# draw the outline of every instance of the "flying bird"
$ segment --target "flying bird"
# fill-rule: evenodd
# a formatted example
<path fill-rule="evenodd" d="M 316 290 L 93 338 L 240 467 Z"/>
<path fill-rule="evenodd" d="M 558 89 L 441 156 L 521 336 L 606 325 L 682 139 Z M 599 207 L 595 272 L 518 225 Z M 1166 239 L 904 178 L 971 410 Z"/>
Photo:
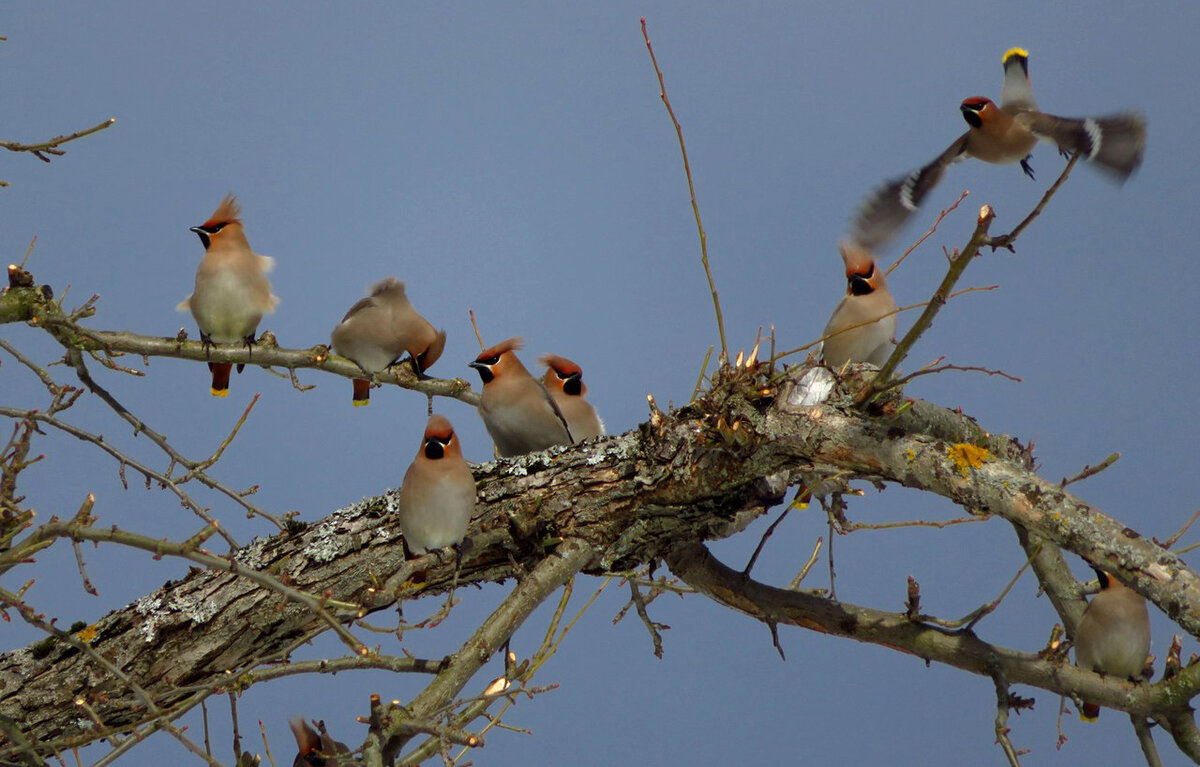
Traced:
<path fill-rule="evenodd" d="M 256 330 L 263 314 L 273 312 L 279 298 L 271 294 L 266 274 L 273 268 L 273 259 L 253 253 L 240 220 L 241 209 L 233 194 L 227 194 L 207 222 L 189 229 L 198 235 L 205 248 L 205 254 L 196 272 L 194 292 L 176 307 L 180 311 L 190 310 L 200 329 L 201 339 L 206 351 L 215 343 L 243 344 L 251 349 L 254 343 Z M 212 377 L 211 390 L 212 396 L 225 397 L 228 393 L 232 363 L 208 362 Z M 245 364 L 239 363 L 237 369 L 241 373 Z"/>
<path fill-rule="evenodd" d="M 849 362 L 863 362 L 881 366 L 891 353 L 896 327 L 896 305 L 889 290 L 882 270 L 878 268 L 871 253 L 854 242 L 843 241 L 839 246 L 844 263 L 847 285 L 845 294 L 834 310 L 823 333 L 822 355 L 826 363 L 834 368 L 839 368 Z"/>
<path fill-rule="evenodd" d="M 1096 569 L 1100 584 L 1100 591 L 1089 603 L 1078 626 L 1074 642 L 1077 667 L 1139 682 L 1150 648 L 1151 639 L 1148 609 L 1144 598 L 1105 572 Z M 1085 701 L 1079 715 L 1085 721 L 1095 721 L 1100 711 L 1099 704 Z"/>
<path fill-rule="evenodd" d="M 968 125 L 967 131 L 931 162 L 903 177 L 888 182 L 868 196 L 861 206 L 851 227 L 851 239 L 873 252 L 888 243 L 919 208 L 942 178 L 948 166 L 966 157 L 973 157 L 990 163 L 1005 164 L 1019 163 L 1026 174 L 1034 177 L 1028 159 L 1039 139 L 1055 143 L 1063 154 L 1078 153 L 1082 158 L 1095 164 L 1119 182 L 1124 182 L 1141 163 L 1145 149 L 1146 122 L 1140 114 L 1130 111 L 1101 117 L 1067 118 L 1041 112 L 1034 98 L 1028 74 L 1028 52 L 1013 47 L 1003 55 L 1004 78 L 999 106 L 982 95 L 965 99 L 958 108 Z"/>
<path fill-rule="evenodd" d="M 398 500 L 400 528 L 411 552 L 419 554 L 463 542 L 476 503 L 476 487 L 473 475 L 463 456 L 458 438 L 449 420 L 439 414 L 433 414 L 428 421 L 418 453 L 405 474 Z"/>
<path fill-rule="evenodd" d="M 484 385 L 478 411 L 501 456 L 508 457 L 542 450 L 555 445 L 571 445 L 574 440 L 564 416 L 544 386 L 528 372 L 515 354 L 515 350 L 522 348 L 522 339 L 511 337 L 483 351 L 469 366 L 477 370 Z"/>
<path fill-rule="evenodd" d="M 585 398 L 588 389 L 582 378 L 582 369 L 574 362 L 561 356 L 549 354 L 540 357 L 538 361 L 548 367 L 541 381 L 565 419 L 571 435 L 576 441 L 580 441 L 604 435 L 605 431 L 604 425 L 593 407 Z"/>
<path fill-rule="evenodd" d="M 445 330 L 437 330 L 413 308 L 407 297 L 404 283 L 389 276 L 372 286 L 367 296 L 353 305 L 331 333 L 331 345 L 336 353 L 352 360 L 368 374 L 379 373 L 394 363 L 406 352 L 410 355 L 416 374 L 420 377 L 439 359 L 444 349 L 446 338 Z M 353 381 L 353 406 L 369 405 L 370 379 L 356 377 Z"/>

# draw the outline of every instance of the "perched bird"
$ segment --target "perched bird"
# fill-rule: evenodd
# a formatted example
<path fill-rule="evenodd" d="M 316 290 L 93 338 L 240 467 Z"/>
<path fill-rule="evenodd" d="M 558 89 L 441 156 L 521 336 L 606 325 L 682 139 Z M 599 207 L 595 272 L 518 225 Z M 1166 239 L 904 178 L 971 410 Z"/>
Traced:
<path fill-rule="evenodd" d="M 256 330 L 263 314 L 273 312 L 279 298 L 270 293 L 270 285 L 265 275 L 273 268 L 273 259 L 253 253 L 248 242 L 240 216 L 240 207 L 234 195 L 228 194 L 207 221 L 190 229 L 198 235 L 205 248 L 205 255 L 197 269 L 193 294 L 176 306 L 179 311 L 190 310 L 199 327 L 202 342 L 207 350 L 213 343 L 236 343 L 253 347 Z M 212 375 L 211 392 L 214 396 L 227 397 L 232 363 L 210 362 L 209 367 Z M 242 371 L 244 364 L 238 363 L 238 373 Z"/>
<path fill-rule="evenodd" d="M 463 457 L 459 441 L 449 421 L 443 415 L 433 414 L 427 423 L 421 448 L 405 475 L 398 499 L 400 527 L 410 550 L 417 554 L 461 543 L 465 536 L 476 502 L 476 485 L 471 471 Z"/>
<path fill-rule="evenodd" d="M 484 386 L 478 411 L 501 456 L 508 457 L 542 450 L 554 445 L 571 445 L 574 441 L 565 418 L 544 386 L 533 378 L 513 352 L 523 346 L 521 338 L 509 338 L 483 351 L 469 366 L 478 371 Z"/>
<path fill-rule="evenodd" d="M 1104 674 L 1139 681 L 1150 647 L 1151 638 L 1148 609 L 1144 598 L 1105 572 L 1095 569 L 1100 582 L 1100 591 L 1089 603 L 1078 626 L 1074 642 L 1077 666 Z M 1100 705 L 1085 701 L 1079 715 L 1085 721 L 1094 721 L 1099 715 Z"/>
<path fill-rule="evenodd" d="M 605 435 L 605 428 L 592 405 L 584 397 L 588 390 L 582 379 L 582 370 L 577 364 L 570 360 L 560 356 L 547 354 L 540 357 L 538 361 L 548 367 L 541 381 L 565 419 L 571 435 L 577 441 Z"/>
<path fill-rule="evenodd" d="M 316 730 L 298 714 L 288 721 L 298 746 L 298 753 L 293 762 L 293 767 L 338 767 L 341 763 L 338 754 L 347 754 L 351 751 L 345 744 L 333 740 L 324 730 L 324 722 L 317 723 L 322 732 Z M 346 764 L 351 763 L 346 759 Z"/>
<path fill-rule="evenodd" d="M 379 373 L 394 363 L 407 351 L 410 355 L 418 378 L 441 357 L 446 341 L 445 330 L 438 331 L 413 308 L 406 295 L 405 284 L 389 276 L 372 286 L 368 296 L 353 305 L 331 334 L 331 345 L 336 353 L 352 360 L 368 374 Z M 353 406 L 369 405 L 370 379 L 357 377 L 353 382 Z"/>
<path fill-rule="evenodd" d="M 968 156 L 992 163 L 1003 164 L 1019 163 L 1027 175 L 1034 177 L 1028 158 L 1039 139 L 1055 143 L 1063 154 L 1077 153 L 1123 183 L 1141 163 L 1145 149 L 1146 123 L 1142 116 L 1132 111 L 1102 117 L 1072 118 L 1059 117 L 1039 111 L 1028 76 L 1028 53 L 1021 48 L 1012 48 L 1003 55 L 1004 77 L 999 107 L 986 97 L 977 96 L 965 99 L 960 106 L 960 111 L 968 125 L 967 131 L 931 162 L 904 177 L 893 180 L 871 194 L 861 207 L 851 228 L 851 237 L 866 249 L 877 250 L 888 242 L 917 210 L 940 180 L 949 165 Z"/>
<path fill-rule="evenodd" d="M 839 244 L 847 280 L 846 293 L 834 310 L 823 333 L 822 357 L 830 367 L 839 368 L 848 362 L 864 362 L 879 366 L 883 364 L 891 352 L 896 326 L 896 306 L 882 273 L 870 252 L 854 243 L 845 241 Z"/>

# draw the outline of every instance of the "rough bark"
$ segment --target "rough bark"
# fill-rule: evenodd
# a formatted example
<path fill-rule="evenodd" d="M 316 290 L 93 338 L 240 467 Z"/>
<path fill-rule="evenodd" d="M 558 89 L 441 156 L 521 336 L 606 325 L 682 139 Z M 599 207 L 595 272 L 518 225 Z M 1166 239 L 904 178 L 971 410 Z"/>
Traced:
<path fill-rule="evenodd" d="M 470 531 L 475 543 L 463 560 L 460 583 L 499 582 L 534 570 L 564 540 L 591 548 L 589 572 L 614 572 L 664 558 L 686 578 L 700 581 L 696 543 L 732 535 L 784 497 L 788 487 L 819 474 L 846 472 L 856 478 L 894 482 L 940 494 L 974 513 L 999 515 L 1030 534 L 1112 569 L 1194 635 L 1200 635 L 1200 580 L 1177 557 L 1033 473 L 1029 453 L 1012 438 L 989 434 L 968 418 L 923 402 L 903 401 L 897 392 L 868 412 L 852 404 L 864 380 L 853 375 L 820 405 L 801 404 L 806 388 L 797 384 L 808 368 L 796 367 L 777 385 L 748 370 L 720 380 L 703 399 L 667 416 L 653 410 L 650 421 L 629 434 L 478 467 L 479 513 Z M 315 613 L 234 572 L 197 571 L 101 619 L 91 645 L 147 690 L 164 709 L 186 698 L 189 686 L 203 685 L 284 657 L 304 637 L 323 627 Z M 430 557 L 404 562 L 390 493 L 332 513 L 304 530 L 255 541 L 238 554 L 235 567 L 269 572 L 298 588 L 330 599 L 329 611 L 347 619 L 450 588 L 454 563 Z M 805 595 L 801 603 L 780 607 L 766 591 L 749 597 L 749 607 L 706 586 L 704 592 L 769 622 L 784 622 L 874 642 L 987 675 L 1000 663 L 1005 679 L 1088 696 L 1120 709 L 1179 721 L 1200 683 L 1194 666 L 1165 683 L 1138 689 L 1032 655 L 994 647 L 969 634 L 955 634 L 888 614 Z M 41 653 L 27 648 L 0 655 L 0 716 L 19 723 L 24 736 L 53 748 L 93 739 L 71 701 L 84 693 L 103 722 L 120 729 L 147 718 L 123 684 L 70 647 L 58 644 Z M 0 738 L 0 757 L 14 754 L 14 743 Z M 89 527 L 78 534 L 103 539 L 103 532 Z M 337 612 L 333 601 L 359 606 Z M 963 453 L 964 443 L 987 451 Z"/>

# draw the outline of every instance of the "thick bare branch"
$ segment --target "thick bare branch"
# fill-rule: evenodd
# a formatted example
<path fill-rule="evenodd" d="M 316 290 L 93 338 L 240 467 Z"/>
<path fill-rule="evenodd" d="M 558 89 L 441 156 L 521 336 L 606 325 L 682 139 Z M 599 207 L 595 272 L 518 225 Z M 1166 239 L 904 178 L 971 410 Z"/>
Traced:
<path fill-rule="evenodd" d="M 964 416 L 917 401 L 898 409 L 898 398 L 883 401 L 880 415 L 864 414 L 853 402 L 865 382 L 856 368 L 826 404 L 800 407 L 794 386 L 807 369 L 797 365 L 779 390 L 764 391 L 762 377 L 746 369 L 731 377 L 718 373 L 712 391 L 695 403 L 620 437 L 481 466 L 476 470 L 481 510 L 471 532 L 476 544 L 463 560 L 459 583 L 494 582 L 536 571 L 561 539 L 589 551 L 590 572 L 622 572 L 663 557 L 683 545 L 731 535 L 784 498 L 789 486 L 815 471 L 904 484 L 945 496 L 971 512 L 998 515 L 1044 540 L 1102 564 L 1161 606 L 1189 632 L 1200 630 L 1200 581 L 1174 555 L 1031 472 L 1029 452 L 1009 437 L 988 434 Z M 450 588 L 455 566 L 431 556 L 405 563 L 389 494 L 334 513 L 298 535 L 282 534 L 252 543 L 237 555 L 239 573 L 198 572 L 100 620 L 95 646 L 165 707 L 171 705 L 171 687 L 229 681 L 265 662 L 286 657 L 298 639 L 322 628 L 319 615 L 244 574 L 251 569 L 287 577 L 293 589 L 360 606 L 364 614 Z M 1200 690 L 1200 670 L 1190 666 L 1168 682 L 1140 690 L 1031 655 L 994 648 L 968 634 L 948 632 L 904 620 L 892 626 L 890 613 L 863 614 L 823 599 L 812 610 L 855 623 L 857 640 L 886 635 L 888 644 L 949 664 L 974 664 L 989 675 L 998 657 L 1006 680 L 1055 690 L 1081 691 L 1104 704 L 1162 719 Z M 109 726 L 126 728 L 148 718 L 120 683 L 65 646 L 36 657 L 24 649 L 0 657 L 0 716 L 19 717 L 42 748 L 85 741 L 66 702 L 84 689 L 92 689 L 96 714 Z M 409 579 L 417 569 L 429 571 L 420 585 Z"/>

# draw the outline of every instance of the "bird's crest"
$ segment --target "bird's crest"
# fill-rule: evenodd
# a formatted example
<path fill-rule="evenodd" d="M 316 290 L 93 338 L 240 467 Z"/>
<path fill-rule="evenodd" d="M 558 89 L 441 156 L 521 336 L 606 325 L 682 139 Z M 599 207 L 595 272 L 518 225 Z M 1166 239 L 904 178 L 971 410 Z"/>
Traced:
<path fill-rule="evenodd" d="M 453 436 L 454 432 L 451 424 L 447 418 L 439 414 L 435 414 L 430 417 L 424 433 L 424 439 L 434 437 L 445 440 Z"/>
<path fill-rule="evenodd" d="M 551 354 L 547 354 L 539 357 L 539 362 L 554 370 L 557 374 L 564 375 L 571 375 L 575 374 L 582 375 L 582 370 L 578 364 L 564 357 Z"/>
<path fill-rule="evenodd" d="M 840 252 L 845 265 L 846 277 L 865 276 L 874 271 L 875 260 L 871 252 L 857 243 L 848 240 L 844 240 L 838 244 Z"/>
<path fill-rule="evenodd" d="M 481 362 L 492 357 L 497 357 L 507 352 L 518 350 L 523 348 L 523 339 L 520 337 L 513 337 L 502 341 L 484 350 L 477 356 L 476 361 Z"/>
<path fill-rule="evenodd" d="M 405 293 L 405 284 L 394 277 L 387 277 L 372 285 L 369 291 L 369 295 L 374 296 L 387 292 L 398 292 L 403 296 Z"/>
<path fill-rule="evenodd" d="M 1024 59 L 1028 59 L 1029 55 L 1028 50 L 1018 47 L 1014 47 L 1007 50 L 1004 54 L 1002 60 L 1002 65 L 1007 65 L 1011 59 L 1015 58 Z"/>
<path fill-rule="evenodd" d="M 202 228 L 206 228 L 229 223 L 236 222 L 240 223 L 241 208 L 234 194 L 228 193 L 223 199 L 209 219 L 202 224 Z"/>

